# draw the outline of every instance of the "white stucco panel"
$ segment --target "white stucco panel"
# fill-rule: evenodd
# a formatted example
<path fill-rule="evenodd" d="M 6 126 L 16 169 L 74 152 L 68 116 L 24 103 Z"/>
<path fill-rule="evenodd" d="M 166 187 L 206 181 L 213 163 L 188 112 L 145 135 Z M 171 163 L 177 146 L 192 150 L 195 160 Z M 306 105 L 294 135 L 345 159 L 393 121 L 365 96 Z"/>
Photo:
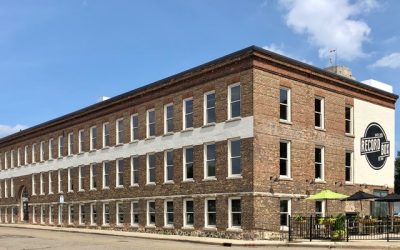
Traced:
<path fill-rule="evenodd" d="M 394 187 L 394 179 L 395 133 L 395 110 L 357 99 L 354 99 L 354 133 L 355 137 L 354 142 L 354 182 L 358 184 L 386 185 L 390 187 Z M 383 129 L 390 144 L 390 155 L 386 160 L 385 164 L 381 169 L 376 170 L 371 167 L 368 162 L 365 155 L 361 155 L 361 138 L 364 137 L 365 132 L 369 124 L 374 123 L 372 122 L 378 123 Z"/>

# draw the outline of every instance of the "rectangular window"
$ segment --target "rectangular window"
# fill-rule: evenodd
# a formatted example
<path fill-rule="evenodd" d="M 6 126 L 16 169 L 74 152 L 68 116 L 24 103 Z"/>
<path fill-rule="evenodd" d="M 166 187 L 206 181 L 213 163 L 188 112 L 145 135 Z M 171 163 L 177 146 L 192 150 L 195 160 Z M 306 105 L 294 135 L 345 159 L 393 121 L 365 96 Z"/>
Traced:
<path fill-rule="evenodd" d="M 49 224 L 53 224 L 54 222 L 54 216 L 53 218 L 54 214 L 54 210 L 53 212 L 54 209 L 53 205 L 50 205 L 49 208 Z"/>
<path fill-rule="evenodd" d="M 81 130 L 79 130 L 79 139 L 78 137 L 79 142 L 79 146 L 78 150 L 80 154 L 81 153 L 84 152 L 85 146 L 84 148 L 85 138 L 85 133 L 83 129 Z"/>
<path fill-rule="evenodd" d="M 48 151 L 49 155 L 48 153 L 49 160 L 52 160 L 54 157 L 54 139 L 50 139 L 48 143 L 48 147 L 49 153 Z"/>
<path fill-rule="evenodd" d="M 24 149 L 24 165 L 27 165 L 28 163 L 28 154 L 29 146 L 25 146 Z"/>
<path fill-rule="evenodd" d="M 147 184 L 155 184 L 156 166 L 156 155 L 153 153 L 147 155 Z"/>
<path fill-rule="evenodd" d="M 315 127 L 320 129 L 324 129 L 324 99 L 319 97 L 316 97 L 315 100 Z"/>
<path fill-rule="evenodd" d="M 228 150 L 229 166 L 229 176 L 240 176 L 241 174 L 241 155 L 240 151 L 241 145 L 240 139 L 235 139 L 237 140 L 229 140 L 228 144 L 229 152 Z"/>
<path fill-rule="evenodd" d="M 349 106 L 346 106 L 345 109 L 345 133 L 351 135 L 353 134 L 353 107 Z"/>
<path fill-rule="evenodd" d="M 204 94 L 204 124 L 211 124 L 216 122 L 215 100 L 215 92 L 213 91 Z"/>
<path fill-rule="evenodd" d="M 133 226 L 137 226 L 139 223 L 139 203 L 136 201 L 135 201 L 131 203 L 131 225 Z"/>
<path fill-rule="evenodd" d="M 68 155 L 72 155 L 73 153 L 74 140 L 74 136 L 73 133 L 69 133 L 68 136 Z"/>
<path fill-rule="evenodd" d="M 345 155 L 345 181 L 348 182 L 352 182 L 353 180 L 353 173 L 352 175 L 353 169 L 353 153 L 351 152 L 346 152 Z"/>
<path fill-rule="evenodd" d="M 169 133 L 174 131 L 174 125 L 173 120 L 174 112 L 174 108 L 173 104 L 168 104 L 164 106 L 164 134 Z"/>
<path fill-rule="evenodd" d="M 97 148 L 97 128 L 95 126 L 90 128 L 90 150 L 96 150 Z"/>
<path fill-rule="evenodd" d="M 12 178 L 10 180 L 10 197 L 14 197 L 14 182 Z"/>
<path fill-rule="evenodd" d="M 41 205 L 40 208 L 40 223 L 43 224 L 44 224 L 44 217 L 45 209 L 44 205 Z"/>
<path fill-rule="evenodd" d="M 191 98 L 187 99 L 186 98 L 183 102 L 183 129 L 193 128 L 193 99 Z"/>
<path fill-rule="evenodd" d="M 193 147 L 188 147 L 183 149 L 183 153 L 184 169 L 184 180 L 193 180 L 193 165 L 194 155 L 194 151 Z"/>
<path fill-rule="evenodd" d="M 110 205 L 108 203 L 104 203 L 103 206 L 103 225 L 105 225 L 105 226 L 109 225 L 110 221 Z"/>
<path fill-rule="evenodd" d="M 68 204 L 68 224 L 73 224 L 74 222 L 74 205 L 70 204 L 69 206 Z"/>
<path fill-rule="evenodd" d="M 110 140 L 110 124 L 108 123 L 104 123 L 103 126 L 103 148 L 105 147 L 109 147 L 111 145 Z"/>
<path fill-rule="evenodd" d="M 63 193 L 62 182 L 62 170 L 58 170 L 58 193 Z"/>
<path fill-rule="evenodd" d="M 315 150 L 315 179 L 318 180 L 324 180 L 324 148 L 322 147 L 316 147 Z"/>
<path fill-rule="evenodd" d="M 156 218 L 155 214 L 156 212 L 155 205 L 155 201 L 147 201 L 147 226 L 155 226 L 155 222 Z"/>
<path fill-rule="evenodd" d="M 44 173 L 42 173 L 44 172 L 40 173 L 40 195 L 44 195 L 45 193 L 44 188 L 45 184 L 44 179 Z"/>
<path fill-rule="evenodd" d="M 138 116 L 139 115 L 135 114 L 131 116 L 131 141 L 139 140 L 139 123 Z"/>
<path fill-rule="evenodd" d="M 74 191 L 73 180 L 74 182 L 73 177 L 73 170 L 72 168 L 68 168 L 68 192 L 72 192 Z"/>
<path fill-rule="evenodd" d="M 184 227 L 193 227 L 194 223 L 194 204 L 193 200 L 184 200 Z"/>
<path fill-rule="evenodd" d="M 123 187 L 124 183 L 124 159 L 120 159 L 116 160 L 116 187 Z"/>
<path fill-rule="evenodd" d="M 8 169 L 8 152 L 5 152 L 4 155 L 4 168 L 7 169 Z"/>
<path fill-rule="evenodd" d="M 17 166 L 20 167 L 21 165 L 21 148 L 18 148 L 17 151 Z"/>
<path fill-rule="evenodd" d="M 216 200 L 214 199 L 206 199 L 205 202 L 205 227 L 211 227 L 215 228 L 216 226 Z"/>
<path fill-rule="evenodd" d="M 110 182 L 110 163 L 108 161 L 104 161 L 106 162 L 103 162 L 103 189 L 105 188 L 109 188 Z"/>
<path fill-rule="evenodd" d="M 32 163 L 36 163 L 36 144 L 33 144 L 32 147 Z"/>
<path fill-rule="evenodd" d="M 232 228 L 241 228 L 241 199 L 239 198 L 230 198 L 229 201 L 229 227 Z"/>
<path fill-rule="evenodd" d="M 291 98 L 290 93 L 291 95 L 290 89 L 281 87 L 280 90 L 280 120 L 290 122 L 291 120 Z"/>
<path fill-rule="evenodd" d="M 53 186 L 52 177 L 52 173 L 54 172 L 50 171 L 48 173 L 48 192 L 49 194 L 53 194 L 53 189 L 52 184 Z"/>
<path fill-rule="evenodd" d="M 11 168 L 14 168 L 14 157 L 15 151 L 13 150 L 11 150 L 10 155 L 10 164 Z"/>
<path fill-rule="evenodd" d="M 8 198 L 8 181 L 6 178 L 4 181 L 4 193 L 5 191 L 4 196 L 6 198 Z"/>
<path fill-rule="evenodd" d="M 205 162 L 204 163 L 204 178 L 215 178 L 216 166 L 216 146 L 213 142 L 212 144 L 205 144 L 204 147 L 204 158 Z"/>
<path fill-rule="evenodd" d="M 32 174 L 32 195 L 36 195 L 36 185 L 35 174 Z"/>
<path fill-rule="evenodd" d="M 240 84 L 233 84 L 235 85 L 230 85 L 228 89 L 228 119 L 230 119 L 241 116 L 241 91 Z"/>
<path fill-rule="evenodd" d="M 124 122 L 123 118 L 121 118 L 116 121 L 116 144 L 123 144 L 124 142 Z"/>
<path fill-rule="evenodd" d="M 325 201 L 316 201 L 315 204 L 315 214 L 317 218 L 321 217 L 325 217 Z"/>
<path fill-rule="evenodd" d="M 64 153 L 64 138 L 63 136 L 59 136 L 58 141 L 58 155 L 59 159 L 61 157 L 63 157 Z"/>
<path fill-rule="evenodd" d="M 124 208 L 122 203 L 121 202 L 117 202 L 116 205 L 116 221 L 118 226 L 120 226 L 124 224 Z"/>
<path fill-rule="evenodd" d="M 280 177 L 285 177 L 290 178 L 290 142 L 286 141 L 281 141 L 280 144 Z"/>
<path fill-rule="evenodd" d="M 147 127 L 146 125 L 147 131 L 147 138 L 152 137 L 156 135 L 156 126 L 155 121 L 156 123 L 155 110 L 153 109 L 147 111 L 147 117 L 146 122 L 147 120 Z"/>
<path fill-rule="evenodd" d="M 97 165 L 98 164 L 94 163 L 90 165 L 90 188 L 91 190 L 95 190 L 97 187 Z"/>
<path fill-rule="evenodd" d="M 79 191 L 84 191 L 85 187 L 84 188 L 85 180 L 85 166 L 79 166 Z"/>
<path fill-rule="evenodd" d="M 164 218 L 165 220 L 164 225 L 168 227 L 173 227 L 174 225 L 174 206 L 173 201 L 165 201 L 164 206 L 164 214 L 165 212 Z"/>
<path fill-rule="evenodd" d="M 168 150 L 170 151 L 165 151 L 164 156 L 164 182 L 173 182 L 174 178 L 174 174 L 173 155 L 173 150 Z"/>
<path fill-rule="evenodd" d="M 90 204 L 90 219 L 91 221 L 90 220 L 91 225 L 96 225 L 97 223 L 97 208 L 95 203 L 91 203 L 93 204 Z"/>
<path fill-rule="evenodd" d="M 3 197 L 2 190 L 3 192 L 2 188 L 2 184 L 3 186 L 1 179 L 0 181 L 0 197 L 1 199 Z M 0 218 L 1 220 L 1 216 Z"/>
<path fill-rule="evenodd" d="M 43 141 L 41 142 L 40 143 L 40 160 L 41 162 L 44 161 L 45 157 L 45 142 Z"/>
<path fill-rule="evenodd" d="M 32 211 L 32 221 L 35 225 L 37 222 L 36 218 L 38 213 L 37 212 L 37 207 L 35 206 L 33 206 Z M 5 216 L 5 221 L 7 217 Z M 6 211 L 5 210 L 5 215 L 6 215 Z"/>
<path fill-rule="evenodd" d="M 63 224 L 63 205 L 59 204 L 61 205 L 58 205 L 58 223 L 59 225 Z"/>
<path fill-rule="evenodd" d="M 291 213 L 291 203 L 290 199 L 280 199 L 280 226 L 281 230 L 288 230 L 289 224 L 289 217 Z"/>
<path fill-rule="evenodd" d="M 132 156 L 131 159 L 131 186 L 138 185 L 139 183 L 139 157 L 135 156 Z"/>

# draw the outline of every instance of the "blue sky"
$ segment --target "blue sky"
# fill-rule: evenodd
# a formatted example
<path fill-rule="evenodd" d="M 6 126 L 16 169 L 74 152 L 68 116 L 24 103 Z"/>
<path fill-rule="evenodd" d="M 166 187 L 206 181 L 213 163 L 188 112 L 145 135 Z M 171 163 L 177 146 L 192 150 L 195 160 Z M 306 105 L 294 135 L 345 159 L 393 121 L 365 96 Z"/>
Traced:
<path fill-rule="evenodd" d="M 0 137 L 26 127 L 34 125 L 95 103 L 100 96 L 114 96 L 251 45 L 263 47 L 312 64 L 318 67 L 329 66 L 329 49 L 337 49 L 338 63 L 351 67 L 356 78 L 362 80 L 373 78 L 392 85 L 396 93 L 400 93 L 400 31 L 398 27 L 400 20 L 400 1 L 392 0 L 380 1 L 368 0 L 362 1 L 348 0 L 283 0 L 279 1 L 257 0 L 230 0 L 208 1 L 204 0 L 128 1 L 79 0 L 39 1 L 0 1 Z M 396 138 L 400 138 L 398 130 Z"/>

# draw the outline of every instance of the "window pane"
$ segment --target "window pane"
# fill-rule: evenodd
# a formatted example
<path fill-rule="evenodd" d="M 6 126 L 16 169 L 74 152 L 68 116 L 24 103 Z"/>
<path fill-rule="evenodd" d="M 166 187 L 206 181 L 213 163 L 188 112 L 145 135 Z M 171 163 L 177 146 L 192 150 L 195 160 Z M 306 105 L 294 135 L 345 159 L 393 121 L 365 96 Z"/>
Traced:
<path fill-rule="evenodd" d="M 232 161 L 232 174 L 239 174 L 241 173 L 240 158 L 233 158 Z"/>
<path fill-rule="evenodd" d="M 317 127 L 321 127 L 321 114 L 317 113 L 315 113 L 315 126 Z"/>
<path fill-rule="evenodd" d="M 280 158 L 288 158 L 287 149 L 287 143 L 283 142 L 280 142 Z"/>
<path fill-rule="evenodd" d="M 235 200 L 231 200 L 232 204 L 232 207 L 231 208 L 232 212 L 241 212 L 241 200 L 237 199 Z"/>
<path fill-rule="evenodd" d="M 287 160 L 283 159 L 280 159 L 280 175 L 286 176 L 288 174 L 287 171 Z"/>
<path fill-rule="evenodd" d="M 347 166 L 351 166 L 352 165 L 351 162 L 351 153 L 346 153 L 346 157 L 345 164 Z"/>
<path fill-rule="evenodd" d="M 284 89 L 280 89 L 280 103 L 284 104 L 288 104 L 288 90 Z"/>
<path fill-rule="evenodd" d="M 231 102 L 237 101 L 240 100 L 240 85 L 236 86 L 235 86 L 231 88 Z"/>
<path fill-rule="evenodd" d="M 287 106 L 281 104 L 280 107 L 280 119 L 285 120 L 287 120 L 288 116 L 287 118 Z"/>
<path fill-rule="evenodd" d="M 351 118 L 351 108 L 347 107 L 345 109 L 345 119 L 346 119 L 350 120 Z"/>
<path fill-rule="evenodd" d="M 231 157 L 240 156 L 240 140 L 235 140 L 237 141 L 231 141 Z"/>
<path fill-rule="evenodd" d="M 315 111 L 317 112 L 321 112 L 321 100 L 319 99 L 315 99 Z"/>
<path fill-rule="evenodd" d="M 322 155 L 321 156 L 322 152 L 321 148 L 315 148 L 315 162 L 321 163 Z"/>
<path fill-rule="evenodd" d="M 280 212 L 288 212 L 288 200 L 281 200 L 280 203 Z"/>
<path fill-rule="evenodd" d="M 211 108 L 213 109 L 208 109 L 207 112 L 207 123 L 212 123 L 216 121 L 215 110 L 215 108 Z"/>
<path fill-rule="evenodd" d="M 231 116 L 232 118 L 240 116 L 240 101 L 232 103 L 231 104 Z"/>

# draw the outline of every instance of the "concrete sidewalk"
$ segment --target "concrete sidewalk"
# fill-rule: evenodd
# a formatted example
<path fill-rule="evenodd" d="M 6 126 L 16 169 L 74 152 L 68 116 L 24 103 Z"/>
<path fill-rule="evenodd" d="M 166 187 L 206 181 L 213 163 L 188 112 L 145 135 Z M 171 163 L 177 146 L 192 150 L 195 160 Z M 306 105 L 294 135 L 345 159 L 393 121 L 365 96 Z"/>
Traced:
<path fill-rule="evenodd" d="M 103 235 L 140 238 L 144 239 L 161 240 L 177 241 L 194 243 L 226 246 L 259 247 L 289 247 L 320 248 L 346 248 L 369 249 L 400 249 L 400 241 L 391 241 L 391 242 L 372 240 L 341 242 L 319 241 L 315 240 L 311 242 L 298 240 L 292 242 L 263 240 L 253 241 L 227 239 L 200 237 L 188 236 L 155 234 L 132 232 L 106 230 L 86 229 L 78 228 L 58 227 L 24 224 L 0 224 L 0 227 L 6 227 L 38 230 L 59 231 L 63 232 L 80 233 Z"/>

